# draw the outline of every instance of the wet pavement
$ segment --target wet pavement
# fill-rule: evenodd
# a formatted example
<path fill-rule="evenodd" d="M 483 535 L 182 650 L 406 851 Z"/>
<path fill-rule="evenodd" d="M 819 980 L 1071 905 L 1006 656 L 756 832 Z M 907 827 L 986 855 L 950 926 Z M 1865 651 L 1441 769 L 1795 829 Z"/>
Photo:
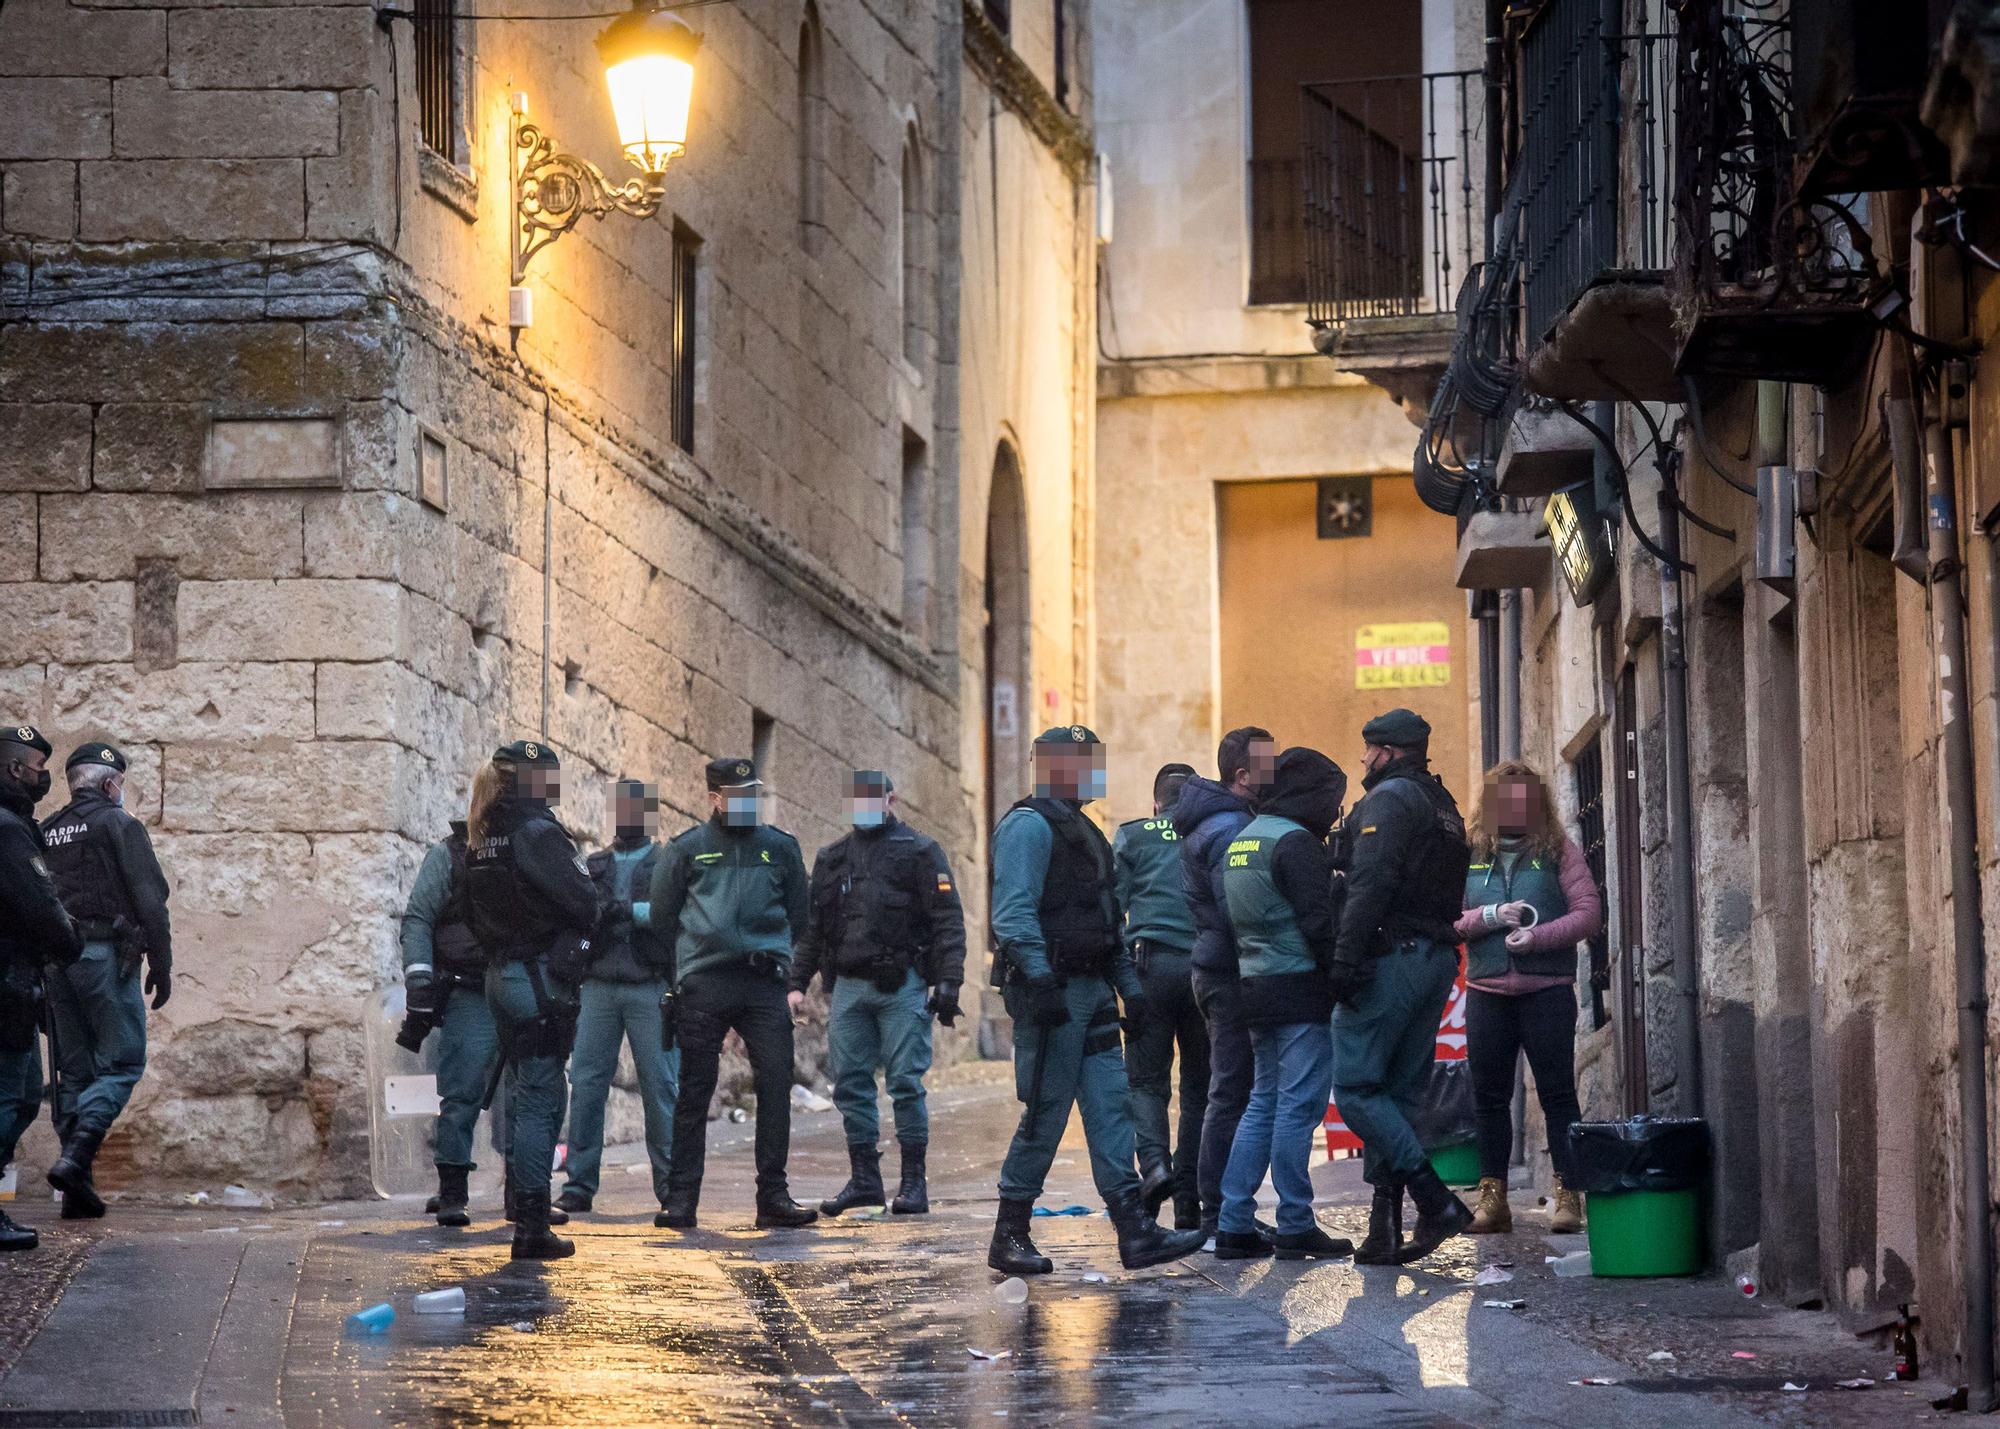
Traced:
<path fill-rule="evenodd" d="M 1889 1355 L 1840 1331 L 1830 1317 L 1746 1302 L 1719 1276 L 1681 1283 L 1556 1280 L 1541 1257 L 1578 1243 L 1538 1236 L 1518 1194 L 1516 1236 L 1456 1243 L 1425 1270 L 1193 1259 L 1133 1275 L 1122 1271 L 1103 1216 L 1037 1218 L 1036 1239 L 1057 1264 L 1019 1306 L 1002 1303 L 983 1261 L 996 1172 L 1017 1108 L 991 1068 L 970 1068 L 933 1096 L 932 1216 L 848 1218 L 795 1232 L 752 1229 L 748 1126 L 716 1123 L 700 1231 L 654 1230 L 648 1180 L 615 1155 L 596 1211 L 572 1221 L 577 1257 L 547 1265 L 513 1264 L 492 1206 L 467 1231 L 443 1231 L 400 1202 L 257 1213 L 122 1207 L 86 1232 L 23 1208 L 51 1242 L 42 1269 L 0 1279 L 1 1294 L 81 1266 L 0 1384 L 0 1424 L 487 1425 L 1131 1423 L 1660 1425 L 1904 1424 L 1928 1418 L 1936 1384 L 1836 1391 L 1834 1379 L 1884 1374 Z M 796 1116 L 792 1189 L 803 1200 L 830 1193 L 847 1170 L 836 1116 Z M 1328 1224 L 1358 1239 L 1364 1210 L 1353 1162 L 1317 1169 Z M 1074 1123 L 1041 1204 L 1098 1206 Z M 467 1291 L 463 1315 L 412 1314 L 415 1293 L 457 1284 Z M 347 1314 L 386 1299 L 399 1313 L 383 1335 L 345 1334 Z M 1515 1281 L 1475 1288 L 1472 1274 L 1492 1260 L 1513 1261 Z M 1521 1309 L 1488 1308 L 1486 1299 L 1519 1299 Z"/>

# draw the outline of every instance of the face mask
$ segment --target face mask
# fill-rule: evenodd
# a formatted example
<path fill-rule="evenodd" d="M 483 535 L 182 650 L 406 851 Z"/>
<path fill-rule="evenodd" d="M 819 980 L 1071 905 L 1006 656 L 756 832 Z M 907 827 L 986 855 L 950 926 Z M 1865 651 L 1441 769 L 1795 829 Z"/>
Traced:
<path fill-rule="evenodd" d="M 1079 792 L 1079 798 L 1086 801 L 1106 798 L 1108 787 L 1108 768 L 1098 766 L 1090 769 L 1082 781 Z"/>
<path fill-rule="evenodd" d="M 856 829 L 874 829 L 882 826 L 886 820 L 886 810 L 878 806 L 861 806 L 850 810 L 850 822 Z"/>
<path fill-rule="evenodd" d="M 724 821 L 730 827 L 745 828 L 756 827 L 759 822 L 759 800 L 753 796 L 728 798 L 725 802 Z"/>
<path fill-rule="evenodd" d="M 22 787 L 32 803 L 38 803 L 49 793 L 52 783 L 52 777 L 48 770 L 44 769 L 30 774 L 22 783 Z"/>

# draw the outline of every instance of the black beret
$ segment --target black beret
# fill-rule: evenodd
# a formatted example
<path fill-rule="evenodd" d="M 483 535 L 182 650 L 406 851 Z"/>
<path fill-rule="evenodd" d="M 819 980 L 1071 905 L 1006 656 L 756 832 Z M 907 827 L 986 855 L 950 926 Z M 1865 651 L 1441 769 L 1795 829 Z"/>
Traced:
<path fill-rule="evenodd" d="M 753 760 L 743 757 L 724 757 L 709 761 L 706 767 L 706 785 L 710 791 L 761 784 Z"/>
<path fill-rule="evenodd" d="M 1066 726 L 1053 726 L 1036 736 L 1033 742 L 1036 746 L 1057 745 L 1061 746 L 1094 745 L 1102 744 L 1097 735 L 1087 727 L 1080 724 Z"/>
<path fill-rule="evenodd" d="M 850 786 L 866 791 L 872 796 L 879 797 L 893 791 L 893 782 L 885 772 L 877 770 L 856 769 L 851 772 Z"/>
<path fill-rule="evenodd" d="M 104 765 L 123 773 L 127 768 L 127 761 L 120 751 L 107 743 L 93 742 L 79 746 L 67 757 L 65 769 L 72 769 L 82 764 Z"/>
<path fill-rule="evenodd" d="M 1367 744 L 1409 749 L 1421 748 L 1427 745 L 1432 732 L 1431 726 L 1420 716 L 1406 708 L 1398 708 L 1372 718 L 1363 726 L 1362 735 Z"/>
<path fill-rule="evenodd" d="M 52 754 L 52 747 L 48 740 L 41 735 L 35 727 L 28 725 L 0 728 L 0 742 L 14 743 L 37 750 L 45 756 Z"/>
<path fill-rule="evenodd" d="M 497 748 L 492 757 L 494 763 L 519 766 L 523 765 L 546 769 L 559 769 L 559 760 L 554 750 L 546 744 L 533 740 L 517 740 Z"/>

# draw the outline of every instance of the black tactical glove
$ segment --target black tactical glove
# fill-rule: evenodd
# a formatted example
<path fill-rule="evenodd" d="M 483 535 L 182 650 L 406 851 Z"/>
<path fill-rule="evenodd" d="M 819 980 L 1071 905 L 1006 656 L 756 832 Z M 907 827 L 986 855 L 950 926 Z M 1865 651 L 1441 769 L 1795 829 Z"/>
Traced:
<path fill-rule="evenodd" d="M 439 989 L 435 981 L 428 980 L 406 987 L 406 1011 L 411 1014 L 420 1014 L 426 1017 L 436 1016 L 440 1003 Z"/>
<path fill-rule="evenodd" d="M 435 1025 L 429 1016 L 415 1011 L 407 1013 L 394 1039 L 396 1045 L 413 1054 L 420 1053 L 423 1042 Z"/>
<path fill-rule="evenodd" d="M 144 993 L 152 995 L 151 1009 L 157 1011 L 166 1005 L 171 995 L 171 962 L 162 958 L 148 959 L 148 968 L 143 985 Z"/>
<path fill-rule="evenodd" d="M 1355 1008 L 1359 997 L 1372 981 L 1374 973 L 1372 965 L 1358 960 L 1337 958 L 1328 966 L 1327 974 L 1336 1004 Z"/>
<path fill-rule="evenodd" d="M 1030 1025 L 1045 1027 L 1061 1026 L 1070 1020 L 1063 986 L 1053 975 L 1027 979 L 1023 984 L 1023 1020 Z"/>
<path fill-rule="evenodd" d="M 1142 994 L 1123 997 L 1123 1030 L 1128 1037 L 1136 1037 L 1145 1025 L 1150 1013 L 1150 1000 Z"/>
<path fill-rule="evenodd" d="M 960 985 L 955 982 L 943 982 L 931 987 L 924 1008 L 947 1028 L 951 1028 L 962 1014 L 959 998 Z"/>

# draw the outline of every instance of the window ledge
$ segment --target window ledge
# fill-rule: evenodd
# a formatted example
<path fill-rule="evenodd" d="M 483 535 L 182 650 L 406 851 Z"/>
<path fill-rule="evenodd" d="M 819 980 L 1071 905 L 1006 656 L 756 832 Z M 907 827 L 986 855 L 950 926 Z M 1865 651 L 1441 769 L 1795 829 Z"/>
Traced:
<path fill-rule="evenodd" d="M 476 177 L 420 142 L 417 146 L 419 184 L 422 189 L 438 198 L 468 222 L 476 221 L 479 186 Z"/>

